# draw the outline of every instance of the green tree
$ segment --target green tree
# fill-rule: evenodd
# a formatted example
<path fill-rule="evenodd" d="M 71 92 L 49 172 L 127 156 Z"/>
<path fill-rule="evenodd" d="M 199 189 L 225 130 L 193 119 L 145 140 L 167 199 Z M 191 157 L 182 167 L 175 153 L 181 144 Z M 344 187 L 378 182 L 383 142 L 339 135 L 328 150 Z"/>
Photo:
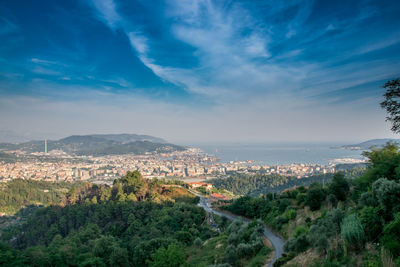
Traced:
<path fill-rule="evenodd" d="M 152 267 L 178 267 L 182 265 L 185 261 L 185 256 L 182 250 L 179 246 L 175 244 L 170 244 L 167 249 L 163 247 L 157 250 L 152 256 L 152 260 L 148 261 L 149 266 Z"/>
<path fill-rule="evenodd" d="M 386 215 L 386 219 L 391 219 L 394 212 L 400 211 L 400 184 L 394 181 L 390 181 L 385 178 L 381 178 L 373 183 L 372 188 L 373 195 L 374 195 L 383 209 Z"/>
<path fill-rule="evenodd" d="M 317 183 L 313 183 L 310 187 L 307 193 L 305 204 L 309 206 L 312 211 L 318 210 L 321 206 L 321 205 L 324 200 L 326 196 L 326 194 L 321 185 Z"/>
<path fill-rule="evenodd" d="M 225 261 L 234 266 L 237 262 L 237 255 L 235 247 L 232 245 L 228 245 L 225 251 Z"/>
<path fill-rule="evenodd" d="M 329 192 L 333 194 L 337 199 L 342 201 L 346 200 L 347 195 L 350 189 L 349 184 L 343 173 L 339 172 L 334 174 L 331 184 L 329 186 Z"/>
<path fill-rule="evenodd" d="M 392 126 L 391 130 L 396 133 L 400 132 L 400 96 L 400 78 L 399 78 L 392 80 L 385 83 L 386 84 L 382 87 L 387 90 L 386 91 L 384 95 L 385 100 L 381 103 L 381 107 L 385 109 L 387 111 L 388 115 L 385 120 L 392 122 Z"/>
<path fill-rule="evenodd" d="M 114 248 L 110 256 L 110 266 L 129 266 L 128 253 L 127 249 L 119 247 L 120 246 L 114 246 Z"/>
<path fill-rule="evenodd" d="M 5 266 L 11 266 L 14 261 L 16 258 L 16 254 L 8 245 L 1 243 L 0 244 L 0 265 Z"/>
<path fill-rule="evenodd" d="M 395 219 L 385 226 L 383 232 L 383 236 L 381 239 L 381 241 L 384 247 L 389 250 L 394 257 L 399 257 L 400 255 L 400 213 L 395 214 Z"/>
<path fill-rule="evenodd" d="M 379 207 L 365 207 L 361 210 L 360 215 L 360 219 L 365 231 L 368 240 L 372 241 L 376 239 L 378 237 L 382 230 L 382 225 L 383 221 L 381 208 Z"/>

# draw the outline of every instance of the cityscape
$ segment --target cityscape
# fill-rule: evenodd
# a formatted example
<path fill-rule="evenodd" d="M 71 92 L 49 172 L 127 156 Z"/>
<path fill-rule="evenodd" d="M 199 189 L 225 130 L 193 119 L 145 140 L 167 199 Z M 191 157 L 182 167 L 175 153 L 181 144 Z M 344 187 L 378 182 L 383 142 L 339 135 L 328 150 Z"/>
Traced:
<path fill-rule="evenodd" d="M 233 267 L 400 267 L 400 0 L 308 1 L 230 0 L 62 0 L 1 0 L 0 5 L 0 266 Z"/>
<path fill-rule="evenodd" d="M 306 177 L 310 175 L 330 173 L 335 173 L 335 164 L 324 165 L 303 163 L 271 166 L 258 163 L 250 160 L 244 161 L 231 161 L 224 163 L 212 155 L 207 154 L 197 148 L 189 148 L 183 151 L 176 151 L 168 153 L 148 153 L 144 155 L 138 155 L 128 154 L 124 155 L 90 156 L 80 156 L 70 155 L 62 151 L 54 150 L 47 152 L 47 147 L 45 142 L 44 152 L 29 153 L 22 151 L 12 151 L 18 160 L 13 162 L 0 161 L 0 181 L 5 182 L 16 178 L 51 181 L 71 181 L 88 180 L 100 182 L 110 181 L 125 175 L 128 171 L 139 170 L 145 178 L 164 178 L 187 179 L 195 178 L 199 180 L 223 177 L 230 173 L 255 174 L 253 173 L 278 174 L 288 176 L 294 176 L 298 178 Z"/>

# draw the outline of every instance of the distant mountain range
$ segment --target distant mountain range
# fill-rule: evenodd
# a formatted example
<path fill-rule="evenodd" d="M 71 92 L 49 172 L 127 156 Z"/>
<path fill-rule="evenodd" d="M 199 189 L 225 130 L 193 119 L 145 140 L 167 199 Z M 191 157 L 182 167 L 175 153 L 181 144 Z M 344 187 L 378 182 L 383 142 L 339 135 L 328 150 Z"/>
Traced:
<path fill-rule="evenodd" d="M 186 149 L 185 147 L 167 143 L 165 140 L 160 138 L 146 135 L 126 134 L 95 134 L 93 135 L 74 135 L 58 140 L 47 140 L 47 150 L 61 150 L 69 154 L 101 156 L 103 155 L 134 154 L 143 154 L 147 152 L 159 152 L 182 151 Z M 0 143 L 0 150 L 8 151 L 11 150 L 20 150 L 28 152 L 44 152 L 44 140 L 32 141 L 21 143 Z"/>
<path fill-rule="evenodd" d="M 380 147 L 384 146 L 387 142 L 400 143 L 400 139 L 372 139 L 358 144 L 346 145 L 341 146 L 340 148 L 355 150 L 367 150 L 371 148 L 372 147 Z"/>

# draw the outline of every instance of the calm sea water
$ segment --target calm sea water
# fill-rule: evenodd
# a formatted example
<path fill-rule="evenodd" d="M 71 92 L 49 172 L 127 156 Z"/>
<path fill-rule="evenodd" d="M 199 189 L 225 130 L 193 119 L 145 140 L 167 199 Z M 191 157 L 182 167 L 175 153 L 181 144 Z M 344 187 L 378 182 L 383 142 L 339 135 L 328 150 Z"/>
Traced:
<path fill-rule="evenodd" d="M 273 165 L 280 165 L 294 163 L 302 163 L 323 164 L 325 165 L 336 159 L 352 158 L 353 159 L 363 159 L 361 151 L 341 149 L 337 149 L 331 148 L 340 146 L 340 144 L 199 144 L 194 146 L 200 148 L 207 153 L 212 154 L 221 159 L 222 162 L 236 161 L 253 160 L 260 164 Z"/>

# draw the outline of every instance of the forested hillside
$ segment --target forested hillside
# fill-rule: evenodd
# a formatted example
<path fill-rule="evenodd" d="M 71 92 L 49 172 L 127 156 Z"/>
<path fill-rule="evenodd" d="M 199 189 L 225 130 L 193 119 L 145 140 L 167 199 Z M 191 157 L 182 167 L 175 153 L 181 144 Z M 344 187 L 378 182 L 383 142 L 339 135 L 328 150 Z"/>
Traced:
<path fill-rule="evenodd" d="M 127 154 L 144 154 L 147 152 L 159 152 L 157 153 L 176 151 L 182 151 L 186 149 L 185 147 L 167 143 L 162 139 L 150 136 L 119 134 L 114 135 L 77 135 L 71 136 L 58 140 L 47 140 L 47 150 L 61 150 L 67 153 L 79 155 L 96 156 Z M 0 150 L 20 150 L 31 153 L 32 152 L 44 152 L 44 141 L 30 141 L 23 143 L 0 143 Z"/>
<path fill-rule="evenodd" d="M 11 215 L 17 212 L 22 208 L 31 205 L 41 205 L 56 204 L 60 203 L 65 196 L 65 193 L 72 187 L 72 183 L 61 182 L 57 183 L 40 181 L 16 179 L 5 183 L 0 183 L 0 212 Z"/>
<path fill-rule="evenodd" d="M 320 183 L 312 183 L 309 188 L 302 187 L 280 194 L 270 193 L 258 198 L 254 198 L 247 196 L 239 198 L 225 208 L 231 212 L 253 218 L 259 218 L 288 239 L 285 246 L 286 254 L 273 266 L 296 266 L 296 264 L 304 266 L 400 266 L 400 150 L 395 144 L 388 144 L 383 148 L 364 153 L 369 160 L 368 167 L 364 174 L 354 179 L 346 179 L 342 173 L 335 174 L 331 182 L 324 185 Z"/>
<path fill-rule="evenodd" d="M 262 266 L 270 251 L 264 244 L 262 238 L 262 223 L 255 221 L 247 225 L 237 220 L 230 224 L 226 218 L 214 217 L 211 224 L 204 210 L 196 205 L 199 199 L 190 193 L 177 182 L 164 185 L 164 181 L 143 179 L 139 172 L 134 171 L 115 181 L 112 187 L 105 185 L 100 186 L 88 183 L 73 185 L 58 205 L 52 205 L 38 209 L 21 224 L 16 224 L 0 232 L 0 265 L 13 266 L 163 266 L 209 266 L 215 264 L 231 264 L 231 266 Z"/>
<path fill-rule="evenodd" d="M 333 174 L 318 174 L 307 177 L 299 178 L 291 176 L 285 176 L 277 174 L 252 174 L 254 175 L 235 173 L 224 179 L 215 179 L 210 181 L 217 189 L 224 189 L 238 195 L 244 195 L 257 196 L 260 194 L 265 194 L 271 192 L 280 192 L 285 189 L 297 186 L 308 186 L 315 182 L 320 182 L 322 183 L 332 181 Z M 355 167 L 347 169 L 343 166 L 339 166 L 346 177 L 351 178 L 358 176 L 364 172 L 364 168 Z"/>

